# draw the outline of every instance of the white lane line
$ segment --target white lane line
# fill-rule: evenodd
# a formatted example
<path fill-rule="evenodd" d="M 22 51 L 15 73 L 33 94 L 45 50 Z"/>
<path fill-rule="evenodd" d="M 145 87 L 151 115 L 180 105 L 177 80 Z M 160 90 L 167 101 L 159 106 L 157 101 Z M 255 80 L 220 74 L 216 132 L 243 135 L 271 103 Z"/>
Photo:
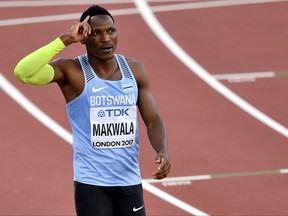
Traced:
<path fill-rule="evenodd" d="M 162 12 L 182 10 L 186 10 L 206 8 L 217 7 L 232 6 L 252 4 L 263 3 L 271 3 L 287 1 L 288 0 L 232 0 L 226 1 L 228 0 L 221 0 L 223 1 L 203 2 L 198 2 L 175 4 L 164 5 L 158 6 L 151 6 L 151 10 L 154 12 Z M 8 19 L 4 19 L 0 20 L 0 26 L 12 26 L 19 25 L 36 23 L 64 21 L 71 20 L 78 20 L 81 13 L 75 13 L 65 14 L 46 16 L 30 17 L 22 18 Z M 138 10 L 134 8 L 128 8 L 124 9 L 115 9 L 110 11 L 113 16 L 122 15 L 137 14 Z M 33 0 L 32 3 L 36 3 Z M 0 3 L 0 9 L 1 7 L 1 1 Z M 2 6 L 4 5 L 2 1 Z"/>
<path fill-rule="evenodd" d="M 255 79 L 282 77 L 287 77 L 288 75 L 288 71 L 270 71 L 272 72 L 266 71 L 268 72 L 258 72 L 240 73 L 221 74 L 211 74 L 215 79 L 220 80 L 226 80 L 229 82 L 234 83 L 249 82 L 253 82 L 257 80 Z"/>
<path fill-rule="evenodd" d="M 166 31 L 157 19 L 149 7 L 145 0 L 133 0 L 143 18 L 151 29 L 159 39 L 168 49 L 172 53 L 185 65 L 189 68 L 192 73 L 194 73 L 211 87 L 229 100 L 252 116 L 259 120 L 261 122 L 284 136 L 288 138 L 288 129 L 262 112 L 257 109 L 236 94 L 228 88 L 222 84 L 211 75 L 200 65 L 185 52 L 177 43 Z"/>
<path fill-rule="evenodd" d="M 155 183 L 153 184 L 160 183 L 164 185 L 162 186 L 176 186 L 181 185 L 183 181 L 185 186 L 185 182 L 192 181 L 199 181 L 215 179 L 226 178 L 244 177 L 259 176 L 270 175 L 283 174 L 287 174 L 288 172 L 288 168 L 285 168 L 281 169 L 269 170 L 251 171 L 245 172 L 231 173 L 213 174 L 188 176 L 172 177 L 165 177 L 167 178 L 160 180 L 150 179 L 146 179 L 144 180 L 148 183 Z M 175 183 L 174 185 L 168 183 Z"/>
<path fill-rule="evenodd" d="M 280 2 L 284 2 L 288 0 L 219 0 L 195 2 L 196 0 L 147 0 L 151 3 L 162 2 L 168 3 L 169 2 L 184 2 L 186 1 L 191 3 L 178 4 L 180 6 L 174 5 L 160 6 L 156 6 L 155 9 L 160 9 L 161 11 L 166 8 L 174 8 L 174 10 L 181 10 L 203 8 L 215 7 L 232 6 L 250 4 L 269 3 Z M 11 7 L 28 7 L 51 6 L 58 6 L 79 5 L 108 4 L 120 4 L 133 3 L 133 0 L 105 0 L 105 2 L 101 1 L 89 0 L 66 0 L 36 1 L 37 0 L 32 1 L 26 0 L 28 1 L 0 1 L 0 8 Z"/>
<path fill-rule="evenodd" d="M 103 1 L 87 0 L 42 0 L 38 1 L 36 0 L 30 1 L 32 0 L 20 1 L 15 1 L 11 0 L 9 1 L 0 1 L 0 8 L 3 7 L 30 7 L 49 6 L 60 6 L 79 5 L 84 5 L 103 4 L 120 4 L 133 3 L 133 0 L 107 0 Z M 164 3 L 171 2 L 177 2 L 194 1 L 198 1 L 196 0 L 149 0 L 149 2 L 166 2 Z"/>
<path fill-rule="evenodd" d="M 69 14 L 54 15 L 48 16 L 44 16 L 32 17 L 24 18 L 8 19 L 4 19 L 0 20 L 0 27 L 7 26 L 13 26 L 17 25 L 30 24 L 48 22 L 55 22 L 71 20 L 79 20 L 81 13 L 71 13 Z M 126 15 L 133 14 L 137 14 L 137 10 L 134 8 L 129 8 L 125 9 L 116 9 L 109 11 L 114 15 L 112 16 Z"/>
<path fill-rule="evenodd" d="M 288 169 L 282 169 L 281 168 L 280 173 L 284 174 L 288 173 Z"/>
<path fill-rule="evenodd" d="M 0 71 L 0 88 L 24 109 L 40 122 L 64 140 L 68 142 L 68 143 L 72 145 L 72 135 L 64 128 L 42 111 L 27 98 L 16 88 L 3 76 Z"/>
<path fill-rule="evenodd" d="M 252 73 L 242 73 L 224 74 L 213 74 L 212 76 L 218 80 L 227 80 L 233 82 L 233 80 L 254 80 L 258 78 L 271 78 L 275 77 L 275 72 L 256 72 Z"/>
<path fill-rule="evenodd" d="M 160 189 L 145 181 L 143 181 L 142 184 L 144 189 L 148 191 L 158 197 L 162 199 L 175 206 L 179 207 L 183 210 L 194 215 L 204 216 L 208 216 L 208 214 L 203 212 L 196 208 L 190 205 L 175 197 L 174 197 Z"/>
<path fill-rule="evenodd" d="M 219 0 L 217 1 L 195 2 L 191 3 L 174 4 L 174 5 L 168 4 L 170 5 L 155 6 L 151 6 L 150 9 L 154 12 L 174 11 L 179 10 L 186 10 L 197 9 L 212 8 L 219 7 L 236 6 L 245 5 L 258 4 L 269 3 L 284 2 L 288 0 Z"/>
<path fill-rule="evenodd" d="M 145 179 L 146 182 L 149 183 L 158 183 L 169 182 L 186 181 L 188 180 L 189 181 L 206 180 L 211 179 L 211 175 L 197 175 L 193 176 L 189 176 L 173 177 L 166 177 L 165 179 L 161 180 L 151 179 L 153 178 L 149 179 Z"/>

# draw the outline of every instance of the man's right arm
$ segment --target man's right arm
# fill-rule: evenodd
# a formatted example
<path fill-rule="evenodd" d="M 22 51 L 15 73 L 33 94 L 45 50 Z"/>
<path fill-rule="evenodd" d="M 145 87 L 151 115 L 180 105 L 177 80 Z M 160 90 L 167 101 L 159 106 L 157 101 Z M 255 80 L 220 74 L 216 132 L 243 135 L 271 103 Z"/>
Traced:
<path fill-rule="evenodd" d="M 17 65 L 14 70 L 15 75 L 21 82 L 34 85 L 44 85 L 49 83 L 52 81 L 58 81 L 54 79 L 61 76 L 58 74 L 62 72 L 60 70 L 49 64 L 53 57 L 71 43 L 75 43 L 81 41 L 89 36 L 91 29 L 88 23 L 89 19 L 89 15 L 83 22 L 75 22 L 71 28 L 64 34 L 57 38 L 53 41 L 30 54 L 22 59 Z M 54 76 L 56 72 L 58 76 Z"/>
<path fill-rule="evenodd" d="M 21 82 L 34 85 L 44 85 L 50 83 L 54 77 L 54 70 L 52 66 L 47 63 L 55 56 L 55 55 L 66 47 L 62 40 L 58 37 L 53 41 L 37 50 L 22 59 L 17 65 L 14 70 L 14 74 Z"/>

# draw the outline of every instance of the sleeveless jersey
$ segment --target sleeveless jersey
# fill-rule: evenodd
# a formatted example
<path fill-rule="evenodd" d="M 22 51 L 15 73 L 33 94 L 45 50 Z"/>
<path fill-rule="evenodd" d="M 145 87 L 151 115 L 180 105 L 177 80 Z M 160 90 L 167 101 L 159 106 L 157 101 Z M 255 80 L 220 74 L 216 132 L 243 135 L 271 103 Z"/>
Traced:
<path fill-rule="evenodd" d="M 115 54 L 116 59 L 122 76 L 121 80 L 111 81 L 102 79 L 98 77 L 89 63 L 87 55 L 78 56 L 85 79 L 85 86 L 83 92 L 76 98 L 67 104 L 67 113 L 72 128 L 74 153 L 73 157 L 74 181 L 93 185 L 106 186 L 123 186 L 141 184 L 141 179 L 138 161 L 139 153 L 138 121 L 137 116 L 137 109 L 138 89 L 135 78 L 124 56 Z"/>

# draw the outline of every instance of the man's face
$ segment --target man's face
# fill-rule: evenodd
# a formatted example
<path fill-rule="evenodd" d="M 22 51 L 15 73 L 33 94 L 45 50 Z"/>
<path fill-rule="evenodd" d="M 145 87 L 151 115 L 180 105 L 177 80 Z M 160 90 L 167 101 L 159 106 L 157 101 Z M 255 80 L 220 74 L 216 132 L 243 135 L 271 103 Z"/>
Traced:
<path fill-rule="evenodd" d="M 85 42 L 88 55 L 95 57 L 100 60 L 108 60 L 112 58 L 115 52 L 117 44 L 117 30 L 110 16 L 106 15 L 95 15 L 97 16 L 92 16 L 89 21 L 89 23 L 91 27 L 91 33 L 90 35 Z"/>

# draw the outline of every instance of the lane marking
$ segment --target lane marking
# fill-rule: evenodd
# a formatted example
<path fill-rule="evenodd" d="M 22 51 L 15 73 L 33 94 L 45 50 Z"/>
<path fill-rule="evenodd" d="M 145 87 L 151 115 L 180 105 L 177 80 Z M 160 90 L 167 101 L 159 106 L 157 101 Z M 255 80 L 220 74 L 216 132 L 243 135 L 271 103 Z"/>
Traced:
<path fill-rule="evenodd" d="M 42 111 L 27 98 L 15 87 L 3 76 L 1 72 L 0 73 L 0 88 L 24 109 L 36 119 L 53 132 L 67 142 L 72 145 L 72 137 L 71 133 L 61 126 L 55 121 Z"/>
<path fill-rule="evenodd" d="M 233 6 L 249 4 L 269 3 L 280 2 L 284 2 L 288 0 L 215 0 L 211 1 L 207 0 L 208 1 L 188 0 L 147 0 L 151 3 L 163 2 L 167 3 L 168 2 L 184 2 L 186 1 L 191 3 L 185 3 L 177 5 L 173 4 L 174 5 L 161 6 L 151 7 L 162 11 L 166 8 L 175 8 L 172 10 L 183 10 L 192 9 L 207 8 L 214 7 Z M 32 1 L 26 0 L 28 1 L 0 1 L 0 8 L 11 7 L 31 7 L 52 6 L 56 6 L 79 5 L 91 5 L 95 4 L 95 0 L 55 0 L 47 1 L 49 0 L 38 1 L 36 0 Z M 104 0 L 106 1 L 100 4 L 120 4 L 133 3 L 133 0 L 121 0 L 123 1 L 115 0 Z"/>
<path fill-rule="evenodd" d="M 32 0 L 20 1 L 16 1 L 10 0 L 12 1 L 0 1 L 0 8 L 3 7 L 30 7 L 49 6 L 59 6 L 78 5 L 92 5 L 96 3 L 95 0 L 50 0 L 52 1 L 46 0 L 42 0 L 38 1 L 36 0 L 30 1 Z M 104 0 L 106 1 L 100 4 L 122 4 L 133 3 L 133 0 Z M 166 2 L 164 3 L 171 2 L 175 2 L 196 1 L 198 0 L 149 0 L 149 2 Z"/>
<path fill-rule="evenodd" d="M 158 12 L 173 11 L 182 10 L 201 9 L 210 8 L 223 7 L 236 6 L 247 5 L 256 4 L 271 3 L 284 2 L 288 0 L 215 0 L 213 1 L 197 2 L 187 3 L 177 4 L 171 5 L 173 4 L 158 6 L 151 6 L 150 9 L 154 12 Z"/>
<path fill-rule="evenodd" d="M 142 184 L 144 189 L 148 191 L 158 197 L 162 199 L 175 206 L 179 207 L 183 210 L 194 215 L 205 216 L 209 216 L 208 214 L 203 212 L 196 208 L 188 204 L 164 191 L 147 182 L 148 181 L 143 181 Z"/>
<path fill-rule="evenodd" d="M 55 22 L 73 20 L 78 20 L 80 16 L 80 13 L 72 13 L 68 14 L 64 14 L 56 15 L 44 16 L 32 17 L 24 18 L 8 19 L 4 19 L 0 20 L 0 27 L 7 26 L 13 26 L 18 25 L 31 24 L 49 22 Z M 119 9 L 111 10 L 111 12 L 113 15 L 114 16 L 124 15 L 137 14 L 137 10 L 134 8 L 130 8 L 126 9 Z"/>
<path fill-rule="evenodd" d="M 288 173 L 288 169 L 282 169 L 281 168 L 280 173 L 284 174 Z"/>
<path fill-rule="evenodd" d="M 219 174 L 205 175 L 184 176 L 178 177 L 166 177 L 165 179 L 161 180 L 157 180 L 150 178 L 151 179 L 146 179 L 144 180 L 148 183 L 152 183 L 157 184 L 155 183 L 160 183 L 164 186 L 174 186 L 187 185 L 192 182 L 195 181 L 199 181 L 217 179 L 230 178 L 243 177 L 262 176 L 267 175 L 288 174 L 288 168 L 284 168 L 286 169 L 267 170 L 257 171 L 248 172 L 230 173 Z"/>
<path fill-rule="evenodd" d="M 168 33 L 157 19 L 153 13 L 150 9 L 149 6 L 145 0 L 133 0 L 144 20 L 150 28 L 158 38 L 170 51 L 177 58 L 193 73 L 203 80 L 205 82 L 212 88 L 225 97 L 230 101 L 243 110 L 267 126 L 288 138 L 288 129 L 253 106 L 232 91 L 227 87 L 217 80 L 210 74 L 200 65 L 186 53 Z"/>
<path fill-rule="evenodd" d="M 151 10 L 154 12 L 164 12 L 171 11 L 186 10 L 206 8 L 217 7 L 231 6 L 244 5 L 252 4 L 267 3 L 271 3 L 287 1 L 288 0 L 228 0 L 230 1 L 224 0 L 218 0 L 220 1 L 197 2 L 176 4 L 172 4 L 159 6 L 151 6 Z M 81 13 L 78 13 L 63 14 L 57 15 L 45 16 L 31 17 L 11 19 L 4 19 L 0 20 L 0 26 L 11 26 L 36 23 L 50 22 L 54 22 L 72 20 L 78 20 Z M 110 11 L 113 16 L 126 15 L 139 14 L 138 10 L 135 8 L 129 8 L 125 9 L 115 9 Z M 23 5 L 27 5 L 27 1 L 21 1 L 18 5 L 14 5 L 16 8 L 21 2 L 25 4 Z M 0 2 L 0 8 L 5 5 L 4 2 Z M 31 3 L 35 3 L 37 1 L 32 1 Z"/>
<path fill-rule="evenodd" d="M 273 72 L 259 72 L 255 73 L 242 73 L 224 74 L 212 74 L 212 76 L 218 80 L 232 80 L 237 79 L 235 80 L 242 79 L 248 79 L 265 78 L 270 78 L 275 77 L 275 73 Z"/>
<path fill-rule="evenodd" d="M 158 180 L 150 178 L 151 179 L 146 179 L 144 180 L 148 183 L 160 183 L 173 182 L 190 181 L 192 181 L 207 180 L 211 179 L 211 175 L 196 175 L 192 176 L 188 176 L 172 177 L 166 177 L 166 178 L 162 180 Z"/>
<path fill-rule="evenodd" d="M 249 82 L 253 82 L 260 78 L 267 78 L 284 77 L 288 76 L 288 71 L 272 71 L 270 72 L 255 72 L 243 73 L 217 74 L 211 74 L 215 79 L 220 80 L 226 80 L 229 82 L 234 83 Z"/>

